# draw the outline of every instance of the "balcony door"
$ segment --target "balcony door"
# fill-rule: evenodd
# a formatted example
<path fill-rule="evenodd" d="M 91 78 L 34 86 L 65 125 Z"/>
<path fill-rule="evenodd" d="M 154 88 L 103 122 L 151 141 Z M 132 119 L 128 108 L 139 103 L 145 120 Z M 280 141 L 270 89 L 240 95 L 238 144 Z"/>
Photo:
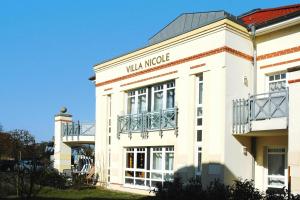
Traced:
<path fill-rule="evenodd" d="M 282 188 L 287 186 L 287 159 L 286 148 L 268 148 L 267 153 L 267 182 L 268 188 Z"/>

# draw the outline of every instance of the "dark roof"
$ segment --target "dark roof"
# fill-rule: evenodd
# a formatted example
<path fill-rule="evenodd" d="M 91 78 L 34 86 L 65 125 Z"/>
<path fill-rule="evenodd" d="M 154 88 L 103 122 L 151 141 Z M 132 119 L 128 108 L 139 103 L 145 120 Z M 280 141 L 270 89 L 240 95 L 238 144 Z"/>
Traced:
<path fill-rule="evenodd" d="M 177 36 L 188 32 L 193 30 L 226 18 L 236 22 L 242 25 L 243 25 L 243 22 L 237 17 L 231 14 L 224 11 L 212 11 L 210 12 L 187 13 L 182 14 L 176 18 L 170 23 L 157 33 L 149 39 L 149 43 L 143 47 L 139 48 L 136 49 L 128 52 L 103 61 L 94 65 L 95 66 L 112 60 L 126 55 L 153 45 Z"/>
<path fill-rule="evenodd" d="M 255 25 L 257 29 L 287 20 L 295 17 L 300 16 L 300 4 L 295 4 L 293 5 L 285 6 L 281 7 L 264 9 L 259 9 L 261 8 L 251 10 L 237 17 L 225 11 L 198 12 L 196 13 L 186 13 L 182 14 L 176 18 L 157 33 L 149 39 L 149 43 L 143 47 L 134 50 L 109 59 L 102 61 L 94 66 L 104 63 L 131 53 L 145 48 L 158 43 L 172 38 L 188 32 L 223 19 L 229 19 L 235 22 L 248 28 L 252 25 Z M 91 76 L 89 80 L 95 80 Z"/>
<path fill-rule="evenodd" d="M 236 22 L 241 24 L 243 22 L 240 20 L 235 16 L 231 14 L 224 11 L 211 11 L 209 12 L 187 13 L 182 14 L 166 26 L 152 37 L 148 40 L 150 45 L 158 43 L 185 33 L 212 23 L 226 18 L 230 19 Z"/>

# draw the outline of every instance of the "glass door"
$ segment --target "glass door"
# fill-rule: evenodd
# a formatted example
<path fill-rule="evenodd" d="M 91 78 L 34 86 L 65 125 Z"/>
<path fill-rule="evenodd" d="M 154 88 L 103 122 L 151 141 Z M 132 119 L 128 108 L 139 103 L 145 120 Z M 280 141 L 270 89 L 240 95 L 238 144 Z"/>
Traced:
<path fill-rule="evenodd" d="M 285 187 L 287 182 L 286 180 L 287 168 L 286 149 L 284 148 L 268 148 L 267 156 L 268 168 L 267 179 L 269 189 L 270 188 L 281 188 Z"/>

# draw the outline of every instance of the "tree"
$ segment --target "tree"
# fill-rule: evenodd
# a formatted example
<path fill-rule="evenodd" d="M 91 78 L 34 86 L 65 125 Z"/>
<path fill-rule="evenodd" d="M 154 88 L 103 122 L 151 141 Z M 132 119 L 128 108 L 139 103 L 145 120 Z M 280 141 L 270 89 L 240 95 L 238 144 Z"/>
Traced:
<path fill-rule="evenodd" d="M 34 153 L 34 149 L 33 149 L 35 142 L 34 136 L 33 136 L 28 132 L 30 131 L 17 129 L 10 132 L 12 139 L 13 147 L 12 156 L 16 159 L 14 160 L 18 160 L 20 159 L 20 155 L 21 153 L 22 159 L 29 159 L 31 158 L 33 153 Z"/>
<path fill-rule="evenodd" d="M 0 133 L 0 160 L 5 159 L 12 158 L 13 145 L 11 135 L 7 133 L 1 132 Z"/>

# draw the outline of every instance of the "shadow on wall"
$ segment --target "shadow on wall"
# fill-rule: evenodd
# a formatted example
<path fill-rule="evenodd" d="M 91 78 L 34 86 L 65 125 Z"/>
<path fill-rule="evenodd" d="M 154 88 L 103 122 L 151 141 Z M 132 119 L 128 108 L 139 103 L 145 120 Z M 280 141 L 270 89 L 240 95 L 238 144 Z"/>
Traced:
<path fill-rule="evenodd" d="M 204 163 L 202 164 L 201 173 L 201 181 L 204 187 L 208 186 L 210 183 L 217 179 L 221 182 L 227 185 L 231 185 L 234 181 L 242 177 L 237 177 L 224 165 L 219 163 L 213 162 L 209 163 Z M 183 182 L 186 182 L 193 178 L 195 178 L 196 174 L 196 172 L 200 169 L 198 169 L 194 166 L 187 166 L 179 169 L 174 172 L 174 176 L 176 177 L 180 177 Z"/>

